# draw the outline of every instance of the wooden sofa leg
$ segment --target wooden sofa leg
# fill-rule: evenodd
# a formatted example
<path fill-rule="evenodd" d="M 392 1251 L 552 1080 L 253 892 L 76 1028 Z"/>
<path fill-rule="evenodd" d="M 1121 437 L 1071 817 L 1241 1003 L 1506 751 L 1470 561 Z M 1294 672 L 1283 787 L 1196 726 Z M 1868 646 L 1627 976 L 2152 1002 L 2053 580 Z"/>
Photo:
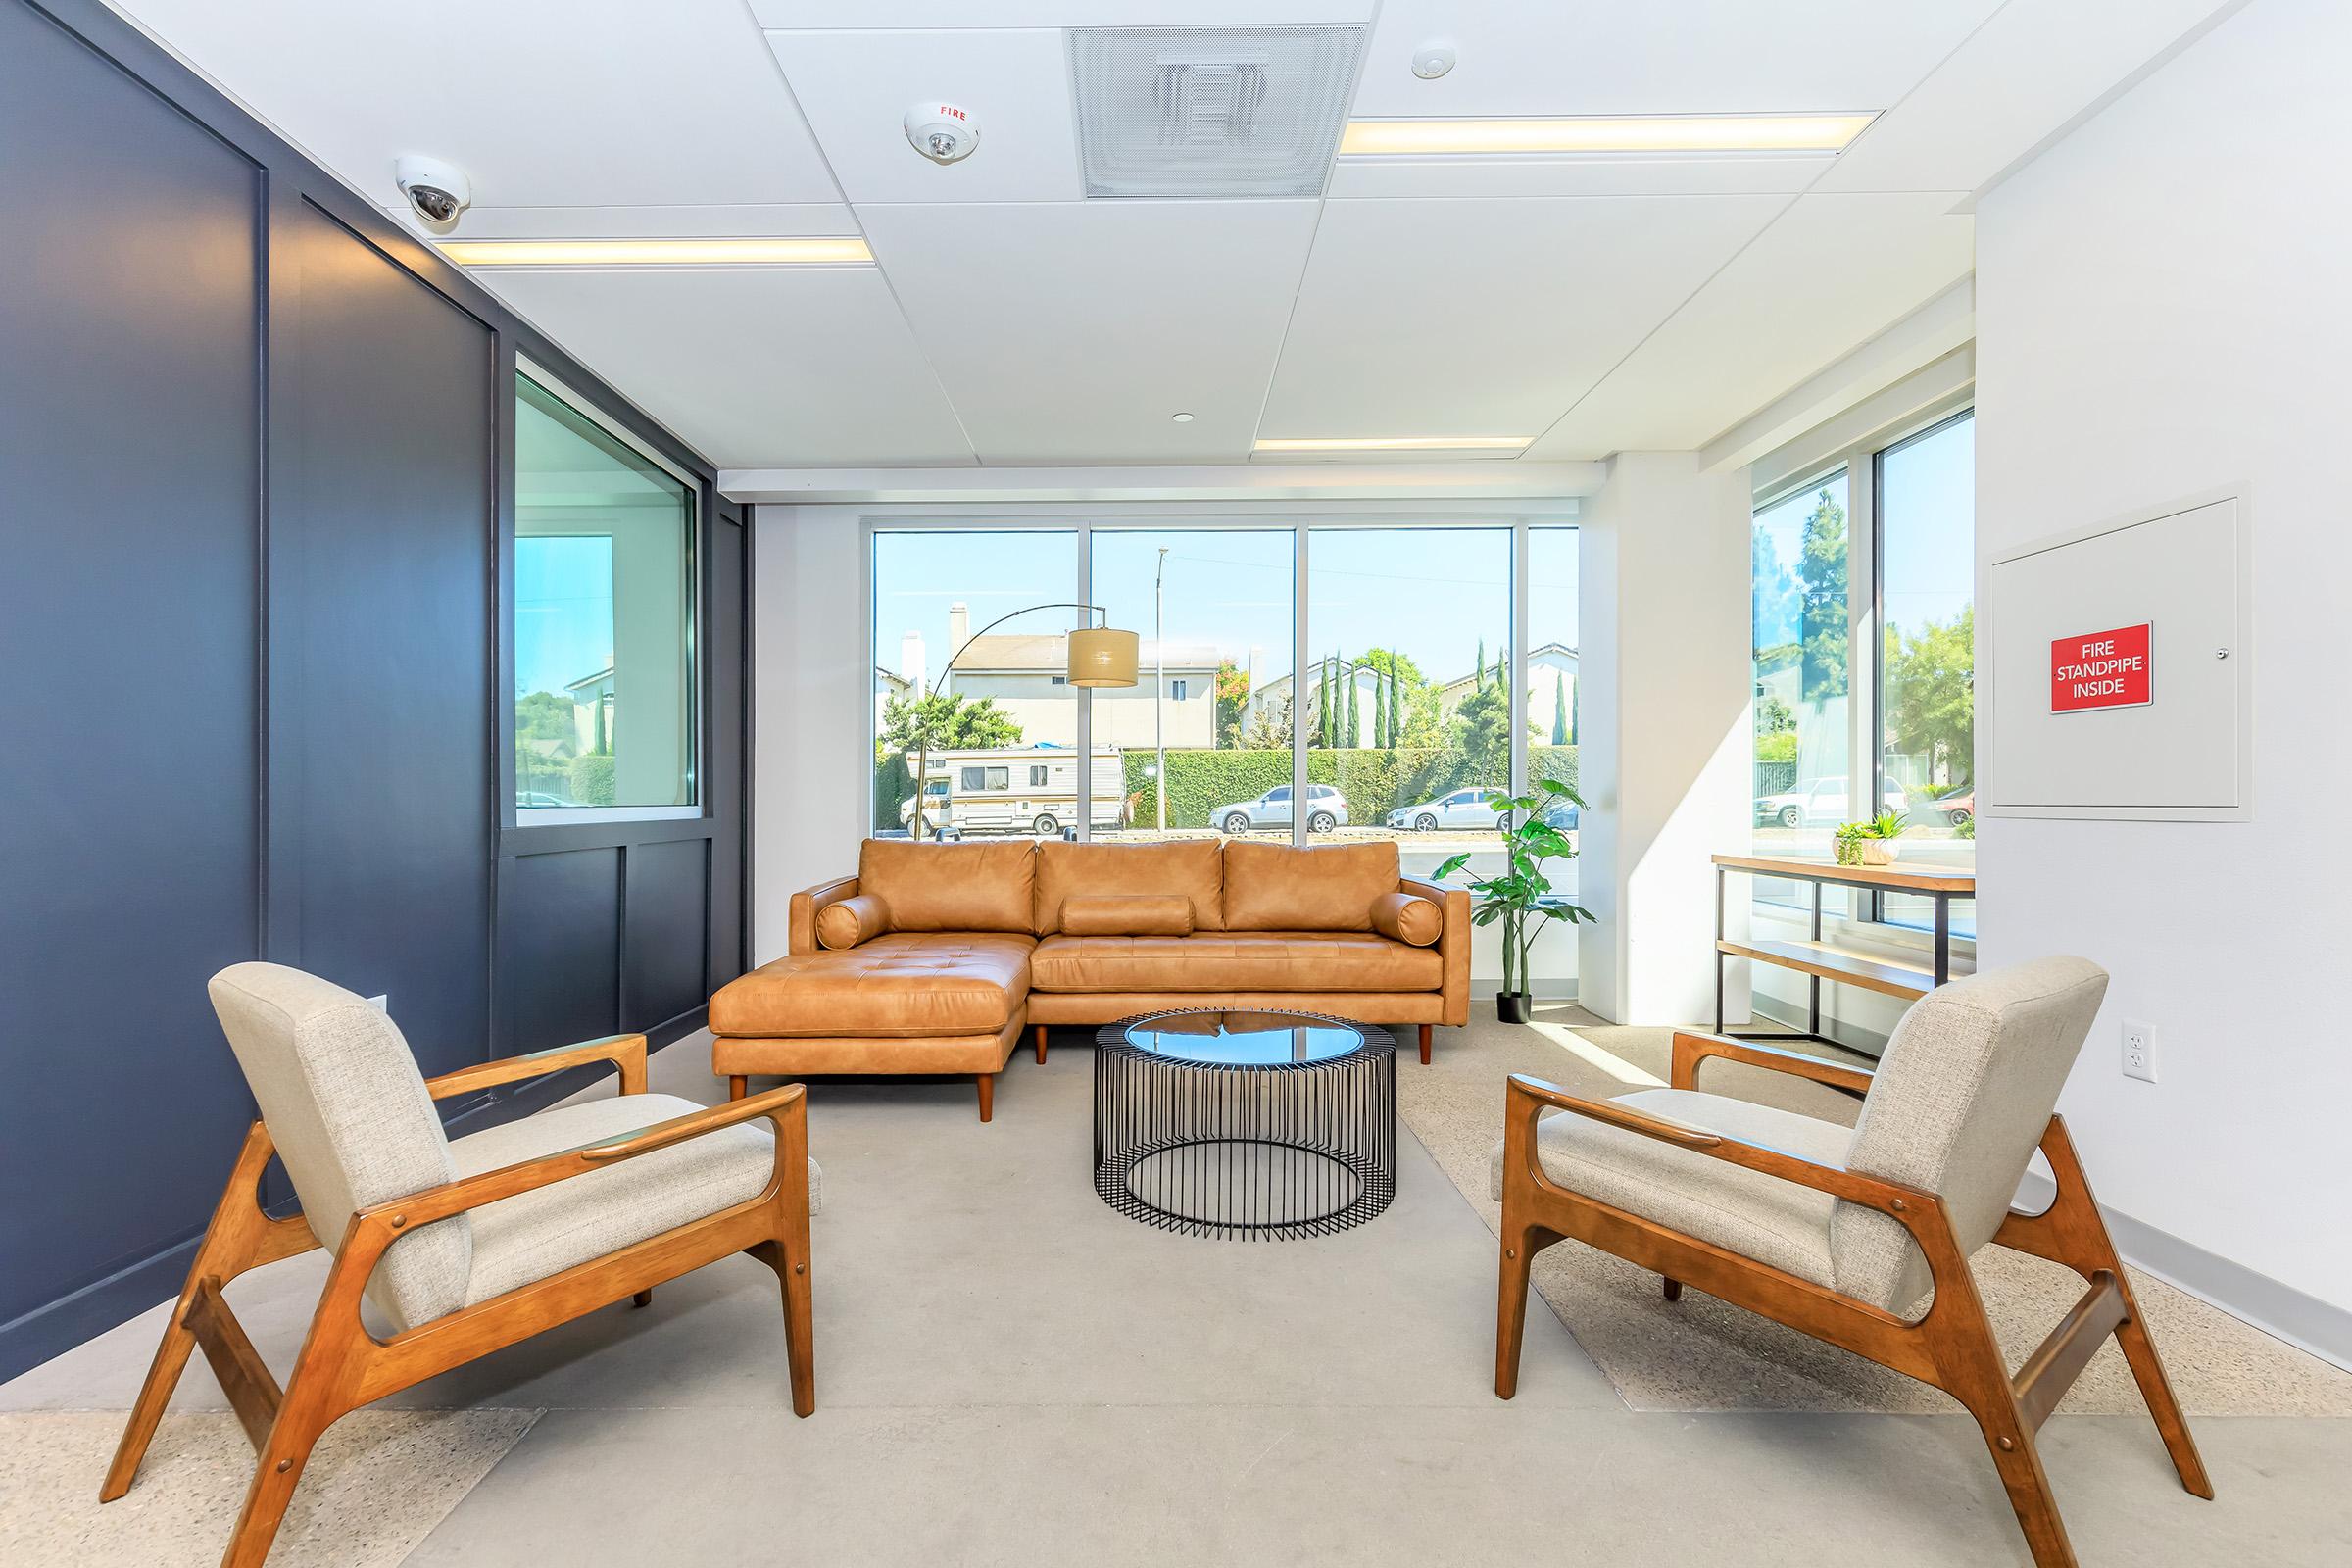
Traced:
<path fill-rule="evenodd" d="M 1035 1059 L 1038 1064 L 1045 1064 L 1048 1058 L 1048 1027 L 1043 1024 L 1036 1024 L 1034 1028 L 1034 1038 Z"/>
<path fill-rule="evenodd" d="M 1668 1302 L 1677 1302 L 1682 1297 L 1683 1283 L 1670 1277 L 1662 1278 L 1663 1297 Z"/>
<path fill-rule="evenodd" d="M 979 1119 L 984 1123 L 991 1122 L 993 1115 L 993 1102 L 995 1074 L 976 1074 L 979 1108 Z"/>
<path fill-rule="evenodd" d="M 744 1075 L 730 1075 L 729 1080 L 729 1101 L 740 1101 L 748 1097 L 748 1077 Z"/>
<path fill-rule="evenodd" d="M 1422 1064 L 1431 1064 L 1432 1058 L 1433 1025 L 1423 1022 L 1419 1027 L 1419 1057 Z"/>

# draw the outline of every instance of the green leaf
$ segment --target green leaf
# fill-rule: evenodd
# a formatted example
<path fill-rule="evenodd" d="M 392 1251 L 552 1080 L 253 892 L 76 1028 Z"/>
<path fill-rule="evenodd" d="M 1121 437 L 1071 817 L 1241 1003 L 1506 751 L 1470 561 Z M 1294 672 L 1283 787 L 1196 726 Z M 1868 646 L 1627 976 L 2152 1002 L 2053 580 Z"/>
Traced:
<path fill-rule="evenodd" d="M 1471 858 L 1470 852 L 1466 852 L 1452 857 L 1441 864 L 1432 874 L 1432 880 L 1442 881 L 1465 865 Z"/>

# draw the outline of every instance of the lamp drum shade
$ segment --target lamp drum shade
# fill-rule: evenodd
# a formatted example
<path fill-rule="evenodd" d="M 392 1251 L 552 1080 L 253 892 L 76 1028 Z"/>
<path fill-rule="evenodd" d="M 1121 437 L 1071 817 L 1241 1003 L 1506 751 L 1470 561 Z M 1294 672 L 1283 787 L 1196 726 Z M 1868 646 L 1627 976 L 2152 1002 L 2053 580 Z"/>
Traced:
<path fill-rule="evenodd" d="M 1067 638 L 1067 680 L 1074 687 L 1134 687 L 1138 682 L 1140 640 L 1137 632 L 1104 626 L 1072 630 Z"/>

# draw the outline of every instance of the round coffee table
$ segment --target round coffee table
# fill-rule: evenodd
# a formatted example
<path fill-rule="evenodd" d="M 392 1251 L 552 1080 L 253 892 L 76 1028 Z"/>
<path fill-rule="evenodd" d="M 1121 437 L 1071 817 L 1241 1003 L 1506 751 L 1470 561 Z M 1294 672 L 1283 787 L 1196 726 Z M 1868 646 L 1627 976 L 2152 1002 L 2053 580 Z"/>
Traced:
<path fill-rule="evenodd" d="M 1381 1027 L 1309 1014 L 1200 1008 L 1158 1012 L 1104 1026 L 1098 1034 L 1095 1066 L 1094 1161 L 1097 1193 L 1117 1211 L 1160 1228 L 1220 1239 L 1293 1239 L 1333 1234 L 1377 1217 L 1394 1198 L 1396 1176 L 1395 1042 Z"/>

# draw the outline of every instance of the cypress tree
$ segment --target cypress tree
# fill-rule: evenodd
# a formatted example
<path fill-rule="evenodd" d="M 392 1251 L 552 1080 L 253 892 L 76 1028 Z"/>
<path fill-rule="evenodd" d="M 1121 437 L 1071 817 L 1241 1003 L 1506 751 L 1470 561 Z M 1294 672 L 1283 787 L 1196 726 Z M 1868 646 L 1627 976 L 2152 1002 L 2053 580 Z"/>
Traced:
<path fill-rule="evenodd" d="M 1317 669 L 1312 726 L 1308 738 L 1310 746 L 1320 746 L 1325 744 L 1324 736 L 1328 718 L 1329 697 L 1327 684 L 1328 667 L 1319 665 Z"/>
<path fill-rule="evenodd" d="M 1475 665 L 1475 685 L 1478 690 L 1483 690 L 1486 684 L 1487 674 L 1485 661 L 1483 637 L 1479 641 Z"/>
<path fill-rule="evenodd" d="M 1391 746 L 1401 746 L 1405 721 L 1397 655 L 1392 650 L 1389 662 L 1389 698 Z"/>
<path fill-rule="evenodd" d="M 1350 667 L 1347 674 L 1347 694 L 1344 738 L 1342 744 L 1350 747 L 1359 747 L 1362 743 L 1362 733 L 1360 727 L 1358 681 L 1354 670 Z"/>
<path fill-rule="evenodd" d="M 1388 685 L 1384 673 L 1377 670 L 1374 691 L 1374 741 L 1376 748 L 1391 749 L 1394 745 L 1390 707 L 1388 701 Z"/>
<path fill-rule="evenodd" d="M 1555 685 L 1555 710 L 1552 722 L 1550 742 L 1554 747 L 1567 745 L 1568 729 L 1567 697 L 1566 682 L 1564 678 Z"/>

